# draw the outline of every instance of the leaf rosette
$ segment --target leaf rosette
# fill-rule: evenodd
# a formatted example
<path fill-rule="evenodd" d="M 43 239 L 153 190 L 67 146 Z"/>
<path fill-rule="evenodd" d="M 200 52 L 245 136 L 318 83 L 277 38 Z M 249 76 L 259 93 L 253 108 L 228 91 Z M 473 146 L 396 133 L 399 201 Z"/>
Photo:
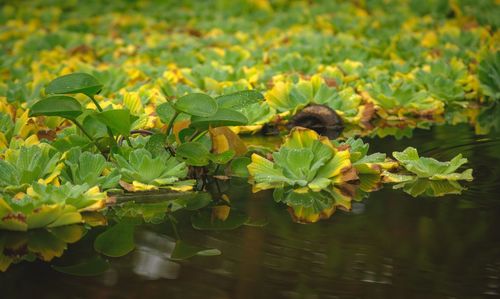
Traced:
<path fill-rule="evenodd" d="M 26 193 L 19 193 L 14 196 L 4 195 L 0 195 L 0 229 L 18 231 L 26 231 L 32 229 L 57 227 L 84 222 L 81 212 L 96 211 L 104 208 L 107 197 L 105 193 L 99 191 L 97 186 L 90 188 L 87 184 L 79 185 L 73 185 L 69 183 L 61 186 L 49 185 L 35 183 L 27 189 Z"/>
<path fill-rule="evenodd" d="M 192 189 L 193 182 L 189 180 L 181 181 L 187 176 L 188 170 L 187 165 L 183 162 L 179 162 L 176 158 L 171 156 L 166 152 L 153 157 L 152 153 L 145 149 L 141 148 L 130 152 L 128 156 L 116 155 L 114 157 L 119 168 L 122 178 L 121 184 L 127 191 L 139 191 L 156 190 L 161 187 L 181 191 L 187 191 Z"/>
<path fill-rule="evenodd" d="M 269 189 L 288 187 L 309 189 L 316 193 L 333 185 L 358 178 L 352 167 L 349 150 L 338 150 L 327 138 L 319 136 L 315 131 L 299 127 L 295 127 L 285 139 L 283 144 L 278 151 L 272 154 L 273 162 L 257 154 L 253 154 L 251 158 L 252 162 L 247 167 L 251 176 L 251 181 L 253 181 L 253 192 Z"/>
<path fill-rule="evenodd" d="M 433 158 L 425 157 L 420 157 L 416 149 L 412 147 L 408 147 L 402 152 L 393 152 L 393 156 L 408 173 L 409 174 L 397 174 L 397 175 L 385 172 L 385 175 L 388 182 L 400 182 L 412 180 L 416 177 L 419 178 L 425 178 L 431 180 L 445 180 L 454 181 L 463 180 L 470 181 L 473 179 L 472 174 L 472 169 L 467 169 L 462 172 L 457 172 L 458 169 L 467 162 L 467 158 L 462 158 L 461 154 L 455 156 L 452 160 L 444 162 L 439 161 Z"/>

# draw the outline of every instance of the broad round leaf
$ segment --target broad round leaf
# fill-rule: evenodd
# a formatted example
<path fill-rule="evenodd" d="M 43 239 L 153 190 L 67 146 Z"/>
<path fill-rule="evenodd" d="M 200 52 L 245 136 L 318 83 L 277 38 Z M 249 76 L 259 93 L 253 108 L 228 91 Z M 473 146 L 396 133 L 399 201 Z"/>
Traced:
<path fill-rule="evenodd" d="M 175 102 L 174 107 L 177 111 L 186 113 L 194 116 L 207 117 L 212 115 L 216 113 L 217 109 L 217 104 L 215 100 L 211 97 L 205 94 L 197 93 L 193 93 L 187 95 L 180 98 Z"/>
<path fill-rule="evenodd" d="M 46 98 L 39 101 L 32 106 L 30 110 L 30 116 L 56 116 L 63 117 L 69 119 L 74 119 L 83 113 L 82 105 L 75 99 L 71 97 L 67 96 L 51 96 Z"/>
<path fill-rule="evenodd" d="M 249 173 L 247 167 L 252 162 L 250 158 L 248 157 L 236 157 L 231 163 L 231 174 L 232 176 L 245 177 L 245 178 L 249 176 Z"/>
<path fill-rule="evenodd" d="M 129 223 L 121 222 L 109 228 L 104 232 L 97 237 L 94 242 L 94 249 L 98 252 L 111 257 L 118 257 L 126 255 L 130 252 L 135 248 L 134 237 L 135 225 Z"/>
<path fill-rule="evenodd" d="M 214 115 L 207 117 L 199 117 L 193 116 L 191 120 L 191 126 L 195 128 L 204 129 L 208 129 L 209 127 L 234 126 L 246 125 L 248 121 L 245 115 L 237 111 L 231 109 L 225 108 L 220 108 Z"/>
<path fill-rule="evenodd" d="M 96 78 L 89 74 L 85 73 L 74 73 L 62 76 L 55 79 L 48 84 L 45 90 L 46 94 L 69 94 L 82 93 L 87 95 L 92 96 L 96 94 L 101 90 L 103 86 Z"/>
<path fill-rule="evenodd" d="M 181 160 L 186 162 L 188 165 L 197 166 L 203 166 L 208 165 L 211 157 L 211 154 L 207 148 L 202 144 L 198 142 L 187 142 L 180 145 L 176 150 L 176 157 Z"/>
<path fill-rule="evenodd" d="M 263 95 L 259 92 L 255 90 L 246 90 L 224 95 L 220 96 L 216 98 L 218 106 L 222 108 L 242 109 L 251 105 L 259 102 L 264 100 Z"/>
<path fill-rule="evenodd" d="M 160 119 L 163 123 L 168 124 L 172 118 L 175 114 L 176 111 L 175 110 L 170 102 L 166 102 L 157 106 L 156 111 L 156 112 Z"/>
<path fill-rule="evenodd" d="M 198 210 L 205 207 L 206 206 L 211 202 L 212 202 L 212 197 L 210 193 L 204 192 L 197 192 L 193 193 L 183 193 L 179 198 L 175 200 L 175 203 L 187 210 L 194 211 L 194 210 Z"/>
<path fill-rule="evenodd" d="M 125 136 L 129 136 L 130 132 L 133 121 L 134 116 L 131 116 L 130 111 L 125 109 L 115 109 L 101 112 L 96 115 L 97 119 L 102 122 L 112 130 L 114 134 L 119 134 Z"/>

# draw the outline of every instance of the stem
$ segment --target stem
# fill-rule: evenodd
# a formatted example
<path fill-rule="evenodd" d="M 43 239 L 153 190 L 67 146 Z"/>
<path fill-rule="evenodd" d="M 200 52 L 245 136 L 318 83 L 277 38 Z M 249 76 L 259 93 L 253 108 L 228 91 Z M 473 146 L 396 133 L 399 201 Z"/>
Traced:
<path fill-rule="evenodd" d="M 133 148 L 132 144 L 129 137 L 128 136 L 124 138 L 126 139 L 128 145 L 132 148 Z"/>
<path fill-rule="evenodd" d="M 206 131 L 203 131 L 195 137 L 194 137 L 192 141 L 196 141 L 198 140 L 205 135 L 208 131 L 209 130 L 204 130 Z"/>
<path fill-rule="evenodd" d="M 197 128 L 192 135 L 188 138 L 188 141 L 192 141 L 195 136 L 199 133 L 199 131 Z"/>
<path fill-rule="evenodd" d="M 70 120 L 86 135 L 89 139 L 90 140 L 94 143 L 95 143 L 95 141 L 87 131 L 86 133 L 86 131 L 82 125 L 83 124 L 81 124 L 75 119 Z"/>
<path fill-rule="evenodd" d="M 108 135 L 111 139 L 116 147 L 120 147 L 119 146 L 110 128 L 106 126 L 107 128 Z"/>
<path fill-rule="evenodd" d="M 103 108 L 102 108 L 94 97 L 95 96 L 91 96 L 87 95 L 95 105 L 99 112 L 103 112 Z M 111 130 L 108 126 L 107 128 L 107 131 L 109 136 L 113 141 L 114 145 L 118 147 L 118 143 L 117 143 Z"/>
<path fill-rule="evenodd" d="M 173 116 L 168 125 L 167 132 L 167 136 L 168 136 L 172 133 L 173 127 L 172 129 L 175 120 L 179 114 L 179 113 L 180 112 L 176 111 Z"/>
<path fill-rule="evenodd" d="M 101 112 L 103 111 L 103 108 L 102 108 L 94 97 L 95 96 L 91 96 L 87 95 L 92 101 L 95 105 L 97 109 Z"/>
<path fill-rule="evenodd" d="M 153 135 L 154 133 L 152 131 L 139 129 L 140 130 L 131 130 L 130 132 L 131 136 L 133 134 L 150 135 Z"/>

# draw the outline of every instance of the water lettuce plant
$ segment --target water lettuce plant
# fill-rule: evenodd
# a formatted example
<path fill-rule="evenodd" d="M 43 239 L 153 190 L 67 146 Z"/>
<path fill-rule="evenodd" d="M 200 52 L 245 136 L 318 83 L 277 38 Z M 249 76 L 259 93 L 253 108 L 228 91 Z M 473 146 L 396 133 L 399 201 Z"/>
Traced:
<path fill-rule="evenodd" d="M 100 154 L 95 154 L 87 151 L 82 153 L 81 148 L 73 148 L 64 154 L 64 161 L 65 167 L 61 173 L 61 178 L 63 182 L 70 182 L 75 185 L 81 185 L 86 184 L 89 186 L 97 186 L 102 190 L 113 188 L 117 186 L 121 176 L 117 168 L 115 168 L 113 164 L 109 162 Z"/>
<path fill-rule="evenodd" d="M 25 231 L 36 228 L 64 226 L 83 222 L 82 212 L 100 210 L 104 208 L 107 197 L 105 193 L 100 192 L 97 186 L 91 188 L 85 184 L 76 186 L 69 183 L 59 186 L 35 183 L 26 189 L 26 193 L 18 193 L 14 196 L 6 194 L 0 195 L 0 229 L 19 231 Z"/>
<path fill-rule="evenodd" d="M 364 143 L 362 139 L 349 137 L 346 141 L 342 142 L 334 142 L 337 148 L 347 148 L 350 153 L 350 158 L 352 165 L 357 171 L 360 174 L 379 174 L 383 171 L 393 169 L 398 167 L 398 163 L 386 157 L 386 154 L 382 153 L 375 153 L 368 155 L 369 145 L 368 143 Z"/>
<path fill-rule="evenodd" d="M 455 156 L 452 160 L 443 162 L 427 157 L 420 157 L 415 148 L 410 147 L 401 152 L 394 152 L 393 155 L 400 165 L 403 170 L 397 173 L 385 171 L 382 174 L 384 182 L 389 183 L 398 183 L 392 187 L 395 189 L 401 189 L 405 192 L 415 197 L 422 195 L 435 197 L 450 194 L 460 194 L 465 188 L 458 182 L 463 180 L 468 181 L 473 180 L 472 169 L 466 169 L 461 172 L 456 171 L 467 162 L 467 158 L 462 158 L 461 154 Z"/>
<path fill-rule="evenodd" d="M 190 6 L 143 2 L 134 18 L 128 15 L 121 5 L 89 6 L 84 18 L 80 6 L 64 12 L 65 18 L 52 17 L 61 10 L 46 4 L 33 9 L 12 2 L 0 13 L 5 25 L 0 36 L 0 64 L 2 68 L 0 87 L 0 189 L 9 202 L 39 184 L 51 189 L 66 186 L 87 186 L 88 190 L 116 191 L 118 184 L 127 191 L 205 188 L 204 183 L 218 175 L 227 178 L 229 164 L 241 177 L 249 173 L 255 190 L 276 189 L 276 196 L 292 207 L 297 218 L 309 219 L 328 214 L 337 198 L 351 197 L 342 184 L 367 174 L 377 183 L 382 178 L 435 186 L 434 182 L 472 179 L 470 172 L 455 173 L 463 160 L 452 160 L 448 166 L 404 152 L 393 161 L 380 153 L 368 154 L 368 145 L 357 139 L 335 142 L 301 129 L 295 129 L 280 148 L 270 156 L 254 153 L 250 160 L 244 144 L 230 133 L 254 133 L 267 126 L 281 128 L 307 105 L 320 104 L 334 110 L 347 125 L 340 138 L 378 135 L 383 136 L 409 137 L 413 128 L 426 128 L 439 123 L 471 123 L 479 134 L 498 128 L 499 63 L 497 23 L 493 17 L 498 10 L 494 4 L 475 7 L 459 1 L 453 5 L 453 15 L 433 13 L 421 18 L 425 11 L 400 3 L 392 3 L 397 14 L 373 14 L 369 11 L 380 5 L 327 2 L 249 3 L 227 3 L 223 14 L 239 16 L 237 30 L 227 30 L 227 17 L 205 19 L 203 11 L 219 11 L 209 2 Z M 164 20 L 187 13 L 192 16 L 192 23 L 178 17 L 171 25 L 176 34 L 165 34 Z M 305 202 L 302 210 L 294 199 L 307 197 L 299 194 L 312 194 L 319 204 Z M 112 32 L 114 42 L 104 42 L 98 32 Z M 46 25 L 50 19 L 51 32 L 40 32 L 34 24 Z M 86 30 L 99 24 L 98 31 Z M 192 178 L 204 181 L 195 185 Z M 85 45 L 74 44 L 85 39 Z M 336 11 L 335 16 L 324 11 Z"/>
<path fill-rule="evenodd" d="M 279 150 L 272 154 L 273 162 L 257 154 L 252 154 L 251 158 L 252 162 L 248 165 L 248 170 L 250 174 L 254 192 L 275 188 L 282 188 L 288 186 L 302 190 L 307 191 L 307 189 L 317 192 L 327 188 L 335 184 L 339 184 L 357 178 L 355 172 L 353 175 L 349 151 L 345 150 L 341 151 L 335 148 L 327 138 L 319 136 L 316 132 L 305 128 L 295 127 L 285 139 Z"/>
<path fill-rule="evenodd" d="M 463 180 L 470 181 L 473 179 L 472 174 L 472 169 L 467 169 L 462 172 L 457 172 L 458 169 L 467 162 L 467 158 L 463 158 L 461 154 L 455 156 L 452 160 L 444 162 L 439 161 L 433 158 L 425 157 L 420 157 L 416 149 L 412 147 L 408 147 L 402 152 L 393 152 L 394 157 L 407 172 L 406 174 L 400 174 L 399 179 L 395 178 L 394 180 L 398 181 L 406 180 L 405 178 L 413 179 L 414 177 L 432 180 L 443 180 L 454 181 Z M 391 180 L 391 174 L 386 173 L 389 180 Z"/>
<path fill-rule="evenodd" d="M 118 168 L 123 180 L 126 184 L 121 184 L 130 191 L 147 190 L 156 190 L 161 187 L 172 189 L 185 190 L 191 190 L 193 182 L 188 180 L 182 181 L 186 178 L 188 171 L 187 165 L 183 162 L 180 162 L 174 157 L 165 152 L 153 158 L 152 153 L 145 149 L 140 148 L 131 151 L 128 156 L 114 155 Z"/>
<path fill-rule="evenodd" d="M 40 181 L 47 184 L 57 179 L 64 165 L 60 160 L 61 154 L 47 144 L 42 144 L 8 150 L 5 154 L 5 159 L 0 159 L 0 186 L 4 192 L 13 193 L 24 191 L 34 182 Z"/>

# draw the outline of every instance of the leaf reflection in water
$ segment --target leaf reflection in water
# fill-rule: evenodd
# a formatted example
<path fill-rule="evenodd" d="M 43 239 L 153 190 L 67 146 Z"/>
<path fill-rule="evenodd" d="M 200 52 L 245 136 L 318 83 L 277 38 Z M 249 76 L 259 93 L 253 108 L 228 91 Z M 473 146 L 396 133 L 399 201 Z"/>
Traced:
<path fill-rule="evenodd" d="M 81 239 L 88 230 L 82 225 L 70 225 L 48 229 L 39 229 L 26 232 L 16 232 L 4 231 L 0 232 L 0 271 L 3 272 L 7 270 L 11 264 L 15 264 L 24 261 L 33 261 L 37 259 L 47 262 L 52 260 L 56 257 L 61 257 L 64 252 L 67 248 L 67 244 L 75 243 Z"/>

